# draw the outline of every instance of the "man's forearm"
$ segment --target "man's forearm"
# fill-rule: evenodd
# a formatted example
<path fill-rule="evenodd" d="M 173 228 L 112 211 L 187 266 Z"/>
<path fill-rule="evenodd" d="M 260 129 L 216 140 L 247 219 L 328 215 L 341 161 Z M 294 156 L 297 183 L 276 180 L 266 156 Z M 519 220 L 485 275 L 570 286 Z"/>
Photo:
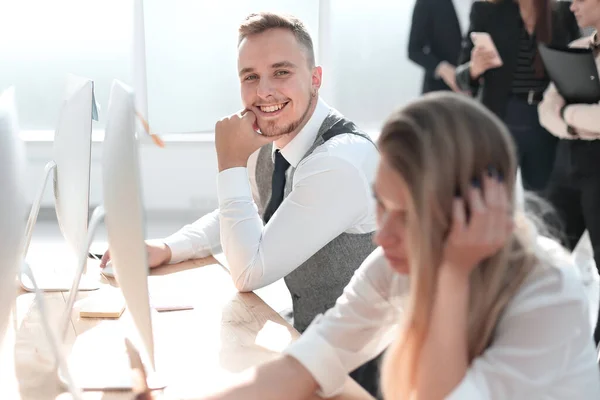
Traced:
<path fill-rule="evenodd" d="M 204 400 L 232 400 L 236 399 L 253 400 L 277 400 L 281 399 L 298 400 L 304 400 L 313 398 L 314 394 L 318 388 L 318 384 L 306 368 L 303 367 L 297 360 L 290 356 L 284 356 L 276 360 L 262 365 L 255 369 L 247 372 L 237 384 Z"/>
<path fill-rule="evenodd" d="M 458 271 L 454 268 L 446 265 L 441 267 L 438 283 L 429 329 L 420 356 L 417 377 L 416 400 L 441 400 L 451 392 L 460 382 L 466 373 L 468 366 L 468 324 L 469 282 L 468 275 Z"/>

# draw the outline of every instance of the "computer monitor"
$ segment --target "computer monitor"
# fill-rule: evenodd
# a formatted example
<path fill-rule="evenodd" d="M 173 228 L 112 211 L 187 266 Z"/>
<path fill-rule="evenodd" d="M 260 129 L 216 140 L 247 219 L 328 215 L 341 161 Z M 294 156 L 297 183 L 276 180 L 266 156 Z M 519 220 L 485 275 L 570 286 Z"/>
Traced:
<path fill-rule="evenodd" d="M 136 122 L 133 90 L 116 79 L 112 84 L 102 159 L 102 166 L 105 218 L 109 247 L 116 278 L 143 344 L 145 351 L 154 369 L 154 345 L 148 285 L 149 267 L 145 242 L 145 227 L 144 210 L 142 202 L 137 139 L 135 133 Z"/>
<path fill-rule="evenodd" d="M 139 169 L 138 144 L 135 131 L 135 112 L 133 91 L 121 82 L 115 80 L 112 85 L 104 140 L 102 162 L 103 188 L 103 206 L 96 209 L 91 219 L 86 246 L 90 246 L 100 218 L 104 218 L 115 276 L 134 324 L 129 336 L 145 364 L 148 375 L 147 386 L 153 389 L 165 387 L 161 376 L 156 373 L 154 357 L 154 340 L 148 282 L 149 267 L 145 242 L 145 223 Z M 122 362 L 125 349 L 125 341 L 114 342 L 115 333 L 111 332 L 98 336 L 99 326 L 78 337 L 72 348 L 69 365 L 74 375 L 74 380 L 79 387 L 92 390 L 129 389 L 133 386 L 132 376 L 127 373 L 130 364 Z M 76 297 L 76 290 L 72 290 L 67 301 L 67 314 L 63 321 L 63 333 L 69 325 L 70 312 Z M 81 258 L 77 278 L 83 270 L 84 258 L 88 248 L 80 249 Z M 101 345 L 99 353 L 96 344 Z"/>
<path fill-rule="evenodd" d="M 19 275 L 21 284 L 25 290 L 33 291 L 33 284 L 23 270 L 30 268 L 36 279 L 39 289 L 47 291 L 66 291 L 70 289 L 77 260 L 78 249 L 85 245 L 89 214 L 89 207 L 92 119 L 97 113 L 94 96 L 94 86 L 91 80 L 70 74 L 67 78 L 64 101 L 62 105 L 59 120 L 54 139 L 53 158 L 46 166 L 44 179 L 32 206 L 26 230 L 23 260 L 25 260 L 41 204 L 48 178 L 52 175 L 56 215 L 61 232 L 70 250 L 69 254 L 65 255 L 65 267 L 59 275 L 44 265 L 29 265 L 24 262 Z M 80 283 L 79 290 L 93 290 L 99 287 L 98 282 L 84 277 Z"/>
<path fill-rule="evenodd" d="M 2 200 L 0 204 L 0 345 L 1 347 L 9 320 L 9 316 L 13 306 L 16 294 L 16 284 L 14 277 L 20 264 L 20 251 L 23 241 L 23 235 L 25 228 L 25 216 L 26 210 L 23 184 L 24 166 L 24 150 L 18 136 L 18 128 L 16 110 L 14 102 L 14 90 L 11 88 L 0 94 L 0 186 L 2 193 Z"/>

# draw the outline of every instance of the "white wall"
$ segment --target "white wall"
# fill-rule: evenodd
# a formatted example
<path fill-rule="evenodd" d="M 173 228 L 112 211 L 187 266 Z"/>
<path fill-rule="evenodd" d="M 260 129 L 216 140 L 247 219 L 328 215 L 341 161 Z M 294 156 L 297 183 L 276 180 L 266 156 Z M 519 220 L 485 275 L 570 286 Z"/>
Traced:
<path fill-rule="evenodd" d="M 209 132 L 204 134 L 165 136 L 168 147 L 161 149 L 142 143 L 141 158 L 145 205 L 150 210 L 207 210 L 216 205 L 216 158 L 210 130 L 217 118 L 239 108 L 239 91 L 235 68 L 235 23 L 250 11 L 268 10 L 294 12 L 307 22 L 315 42 L 318 62 L 325 68 L 322 95 L 329 104 L 337 108 L 367 131 L 377 133 L 389 112 L 418 96 L 423 73 L 405 57 L 413 1 L 360 0 L 258 1 L 230 0 L 210 3 L 217 6 L 216 11 L 208 12 L 208 0 L 146 0 L 149 116 L 154 129 L 160 132 Z M 28 183 L 30 199 L 39 185 L 44 164 L 52 158 L 52 143 L 38 140 L 45 132 L 50 133 L 56 124 L 65 73 L 73 72 L 96 80 L 96 95 L 102 109 L 106 110 L 110 80 L 115 77 L 129 83 L 130 66 L 128 34 L 131 30 L 129 1 L 119 0 L 21 0 L 12 4 L 13 22 L 0 27 L 0 38 L 10 33 L 11 41 L 0 41 L 0 90 L 15 83 L 22 127 L 29 139 L 26 146 L 29 161 Z M 101 198 L 100 143 L 93 144 L 91 203 L 97 205 Z M 69 18 L 57 11 L 57 5 L 69 5 Z M 94 124 L 94 129 L 103 129 L 105 113 L 101 112 L 101 121 Z M 52 206 L 51 194 L 48 189 L 43 205 Z M 74 23 L 73 18 L 78 13 L 87 17 Z M 29 35 L 26 28 L 42 27 Z M 210 63 L 219 57 L 225 64 Z M 30 19 L 28 10 L 36 9 Z"/>

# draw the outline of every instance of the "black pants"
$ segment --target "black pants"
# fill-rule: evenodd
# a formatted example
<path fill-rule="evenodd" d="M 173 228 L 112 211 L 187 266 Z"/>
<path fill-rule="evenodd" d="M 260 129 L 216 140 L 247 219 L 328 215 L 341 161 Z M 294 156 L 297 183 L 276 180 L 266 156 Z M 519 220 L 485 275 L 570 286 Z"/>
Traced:
<path fill-rule="evenodd" d="M 572 250 L 576 246 L 584 231 L 588 230 L 594 253 L 594 257 L 597 268 L 600 267 L 600 141 L 564 140 L 559 142 L 556 161 L 546 193 L 547 198 L 556 210 L 558 219 L 549 218 L 550 226 L 559 228 L 563 233 L 565 246 Z M 594 335 L 597 344 L 600 340 L 600 328 L 597 324 Z"/>
<path fill-rule="evenodd" d="M 538 116 L 537 105 L 531 105 L 523 100 L 511 97 L 508 103 L 504 120 L 512 135 L 517 147 L 518 158 L 523 184 L 526 190 L 540 192 L 544 190 L 548 181 L 554 164 L 556 147 L 558 140 L 540 125 Z"/>

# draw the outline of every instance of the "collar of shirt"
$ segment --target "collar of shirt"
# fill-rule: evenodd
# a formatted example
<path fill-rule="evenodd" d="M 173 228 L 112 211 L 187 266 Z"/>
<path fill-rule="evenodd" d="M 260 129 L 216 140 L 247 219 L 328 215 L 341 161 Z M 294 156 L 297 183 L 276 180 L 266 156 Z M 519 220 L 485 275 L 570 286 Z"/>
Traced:
<path fill-rule="evenodd" d="M 470 22 L 470 11 L 472 6 L 473 0 L 452 0 L 452 1 L 463 37 L 468 31 Z"/>
<path fill-rule="evenodd" d="M 313 144 L 321 126 L 331 110 L 327 103 L 319 97 L 317 101 L 317 104 L 312 116 L 299 133 L 282 149 L 280 149 L 283 156 L 290 164 L 295 169 L 299 163 Z M 278 150 L 277 146 L 273 142 L 272 151 L 273 158 L 275 150 Z"/>
<path fill-rule="evenodd" d="M 600 47 L 600 42 L 598 36 L 598 32 L 596 31 L 595 33 L 591 35 L 590 40 L 590 47 L 593 49 L 599 49 Z"/>

